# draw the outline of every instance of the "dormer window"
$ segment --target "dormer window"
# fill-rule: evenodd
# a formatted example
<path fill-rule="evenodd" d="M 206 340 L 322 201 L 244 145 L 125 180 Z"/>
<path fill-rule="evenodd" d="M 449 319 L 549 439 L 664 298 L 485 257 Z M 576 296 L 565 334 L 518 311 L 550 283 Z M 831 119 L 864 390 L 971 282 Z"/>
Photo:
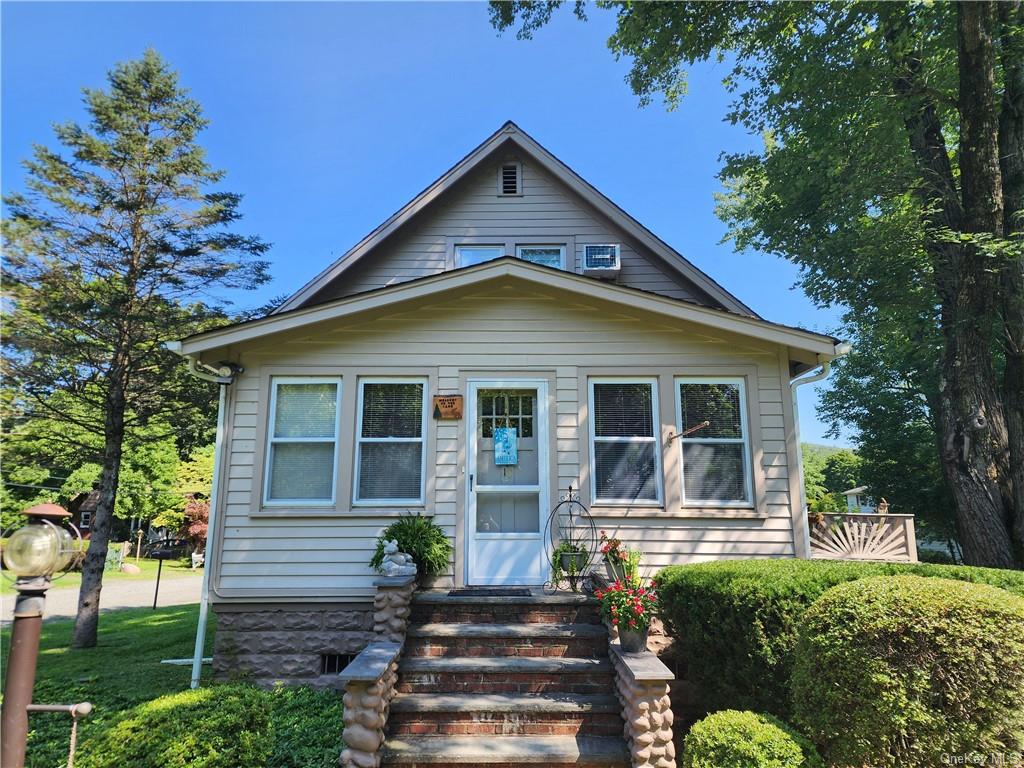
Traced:
<path fill-rule="evenodd" d="M 522 167 L 520 163 L 516 162 L 503 163 L 499 168 L 498 173 L 498 192 L 499 196 L 517 196 L 522 194 Z"/>

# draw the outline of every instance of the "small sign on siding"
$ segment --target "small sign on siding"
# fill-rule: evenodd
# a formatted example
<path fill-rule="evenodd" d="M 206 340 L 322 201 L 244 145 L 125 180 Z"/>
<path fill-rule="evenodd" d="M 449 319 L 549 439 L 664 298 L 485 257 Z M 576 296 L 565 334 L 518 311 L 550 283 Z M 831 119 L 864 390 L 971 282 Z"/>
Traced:
<path fill-rule="evenodd" d="M 435 420 L 461 420 L 463 417 L 463 395 L 433 395 L 433 416 Z"/>

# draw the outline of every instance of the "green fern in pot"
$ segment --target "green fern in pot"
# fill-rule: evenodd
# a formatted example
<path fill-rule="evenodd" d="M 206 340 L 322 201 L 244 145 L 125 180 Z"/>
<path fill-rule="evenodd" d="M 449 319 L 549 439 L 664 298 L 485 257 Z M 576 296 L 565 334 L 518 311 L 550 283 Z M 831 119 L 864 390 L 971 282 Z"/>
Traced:
<path fill-rule="evenodd" d="M 453 548 L 445 532 L 428 517 L 416 514 L 402 517 L 387 527 L 377 541 L 375 551 L 369 565 L 380 573 L 384 557 L 384 545 L 386 541 L 397 540 L 399 551 L 411 555 L 417 566 L 417 574 L 419 578 L 436 576 L 447 572 L 453 552 Z"/>

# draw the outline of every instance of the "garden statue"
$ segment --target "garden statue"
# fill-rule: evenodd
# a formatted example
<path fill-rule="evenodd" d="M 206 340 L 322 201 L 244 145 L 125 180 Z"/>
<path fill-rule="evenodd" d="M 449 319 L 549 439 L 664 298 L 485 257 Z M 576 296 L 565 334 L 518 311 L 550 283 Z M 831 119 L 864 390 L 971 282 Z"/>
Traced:
<path fill-rule="evenodd" d="M 381 569 L 385 576 L 391 577 L 417 575 L 417 567 L 411 556 L 407 554 L 399 552 L 397 540 L 391 540 L 384 543 L 384 556 Z"/>

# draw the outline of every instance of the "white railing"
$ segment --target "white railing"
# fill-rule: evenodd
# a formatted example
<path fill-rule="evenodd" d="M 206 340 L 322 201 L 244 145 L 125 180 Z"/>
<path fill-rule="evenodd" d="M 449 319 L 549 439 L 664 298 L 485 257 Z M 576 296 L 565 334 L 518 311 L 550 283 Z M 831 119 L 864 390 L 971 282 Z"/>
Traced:
<path fill-rule="evenodd" d="M 810 540 L 811 558 L 818 559 L 859 560 L 902 562 L 918 562 L 913 515 L 899 514 L 826 514 L 818 516 L 812 515 L 810 521 Z"/>

